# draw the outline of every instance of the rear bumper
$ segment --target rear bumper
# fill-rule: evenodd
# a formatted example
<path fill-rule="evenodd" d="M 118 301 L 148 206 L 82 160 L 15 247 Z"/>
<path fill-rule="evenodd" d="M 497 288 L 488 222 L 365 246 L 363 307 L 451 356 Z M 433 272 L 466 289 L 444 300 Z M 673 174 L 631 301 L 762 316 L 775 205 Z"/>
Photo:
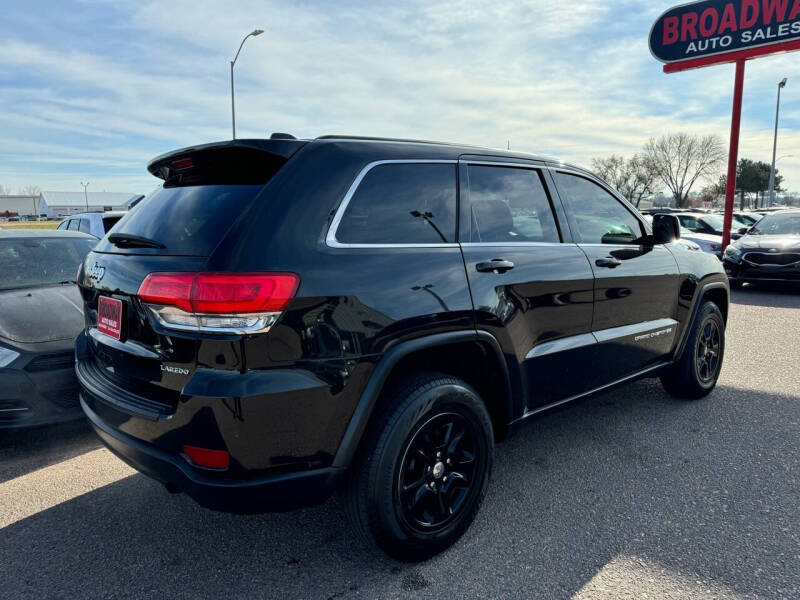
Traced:
<path fill-rule="evenodd" d="M 167 485 L 178 489 L 186 493 L 204 507 L 225 512 L 240 513 L 254 513 L 291 510 L 324 502 L 333 492 L 343 474 L 344 469 L 326 468 L 245 480 L 222 480 L 209 477 L 191 466 L 180 456 L 169 453 L 157 448 L 151 444 L 135 438 L 105 423 L 88 405 L 82 391 L 80 404 L 91 425 L 104 444 L 118 457 L 137 470 Z"/>

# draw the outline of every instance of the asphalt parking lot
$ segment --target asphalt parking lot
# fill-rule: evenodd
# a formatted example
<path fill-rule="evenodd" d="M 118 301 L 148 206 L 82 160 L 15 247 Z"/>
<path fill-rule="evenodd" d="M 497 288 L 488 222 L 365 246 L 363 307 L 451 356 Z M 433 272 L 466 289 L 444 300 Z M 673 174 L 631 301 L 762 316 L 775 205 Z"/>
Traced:
<path fill-rule="evenodd" d="M 167 494 L 163 487 L 129 469 L 100 446 L 83 422 L 0 436 L 0 598 L 203 598 L 596 598 L 800 598 L 800 289 L 746 289 L 734 292 L 725 365 L 718 389 L 700 402 L 676 401 L 665 395 L 657 381 L 645 381 L 537 419 L 498 449 L 491 491 L 475 524 L 452 550 L 422 565 L 402 565 L 365 550 L 352 538 L 336 501 L 295 513 L 240 517 L 206 511 L 186 497 Z"/>

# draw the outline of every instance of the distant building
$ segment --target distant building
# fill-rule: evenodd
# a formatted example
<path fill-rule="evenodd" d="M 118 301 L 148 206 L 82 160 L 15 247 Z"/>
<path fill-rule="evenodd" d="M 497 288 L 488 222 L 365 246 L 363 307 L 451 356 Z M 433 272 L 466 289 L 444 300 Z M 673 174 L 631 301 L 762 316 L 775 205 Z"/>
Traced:
<path fill-rule="evenodd" d="M 39 201 L 39 196 L 23 195 L 0 195 L 0 217 L 12 216 L 31 215 L 36 214 L 37 208 Z"/>
<path fill-rule="evenodd" d="M 82 192 L 65 192 L 43 191 L 39 199 L 38 214 L 50 217 L 61 217 L 76 213 L 89 211 L 96 212 L 127 210 L 143 196 L 138 194 L 111 192 L 90 192 L 86 195 Z"/>

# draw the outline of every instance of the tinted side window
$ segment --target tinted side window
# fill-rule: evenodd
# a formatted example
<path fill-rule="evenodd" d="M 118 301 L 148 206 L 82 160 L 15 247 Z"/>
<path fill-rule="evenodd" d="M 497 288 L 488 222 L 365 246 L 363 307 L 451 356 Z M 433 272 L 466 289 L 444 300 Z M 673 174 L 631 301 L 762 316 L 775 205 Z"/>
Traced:
<path fill-rule="evenodd" d="M 71 219 L 67 228 L 68 230 L 75 231 L 79 229 L 79 219 Z"/>
<path fill-rule="evenodd" d="M 560 242 L 559 237 L 548 196 L 538 170 L 521 168 L 469 165 L 469 198 L 472 223 L 470 242 Z"/>
<path fill-rule="evenodd" d="M 557 171 L 556 176 L 560 191 L 574 216 L 580 238 L 585 243 L 623 244 L 637 241 L 643 234 L 639 220 L 613 196 L 602 187 L 585 178 Z"/>
<path fill-rule="evenodd" d="M 456 224 L 456 166 L 452 164 L 435 164 L 412 163 L 378 165 L 370 170 L 363 179 L 352 197 L 336 232 L 336 238 L 339 243 L 362 244 L 434 244 L 454 241 Z"/>
<path fill-rule="evenodd" d="M 64 230 L 67 228 L 69 221 L 67 220 L 68 221 L 63 221 L 60 223 L 59 224 L 57 228 L 59 230 Z"/>
<path fill-rule="evenodd" d="M 82 232 L 87 233 L 91 233 L 91 228 L 90 221 L 87 219 L 80 219 L 79 230 Z"/>
<path fill-rule="evenodd" d="M 107 233 L 122 217 L 117 216 L 115 217 L 104 217 L 102 220 L 104 231 Z"/>

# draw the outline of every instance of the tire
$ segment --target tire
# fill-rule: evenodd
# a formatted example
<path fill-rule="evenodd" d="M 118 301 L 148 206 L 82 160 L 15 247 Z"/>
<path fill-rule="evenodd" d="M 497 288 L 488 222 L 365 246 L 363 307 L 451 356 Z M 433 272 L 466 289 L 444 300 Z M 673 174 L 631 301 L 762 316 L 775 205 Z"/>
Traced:
<path fill-rule="evenodd" d="M 699 399 L 709 394 L 715 387 L 723 364 L 725 344 L 725 322 L 717 305 L 710 301 L 704 301 L 695 318 L 681 359 L 663 372 L 660 379 L 665 390 L 673 396 L 686 399 Z"/>
<path fill-rule="evenodd" d="M 421 561 L 441 552 L 455 543 L 468 528 L 479 510 L 487 490 L 493 461 L 494 438 L 491 421 L 485 405 L 475 390 L 459 379 L 442 373 L 423 372 L 407 378 L 388 392 L 381 402 L 382 409 L 372 421 L 356 461 L 350 468 L 342 495 L 347 515 L 365 541 L 379 548 L 396 560 L 407 562 Z"/>

